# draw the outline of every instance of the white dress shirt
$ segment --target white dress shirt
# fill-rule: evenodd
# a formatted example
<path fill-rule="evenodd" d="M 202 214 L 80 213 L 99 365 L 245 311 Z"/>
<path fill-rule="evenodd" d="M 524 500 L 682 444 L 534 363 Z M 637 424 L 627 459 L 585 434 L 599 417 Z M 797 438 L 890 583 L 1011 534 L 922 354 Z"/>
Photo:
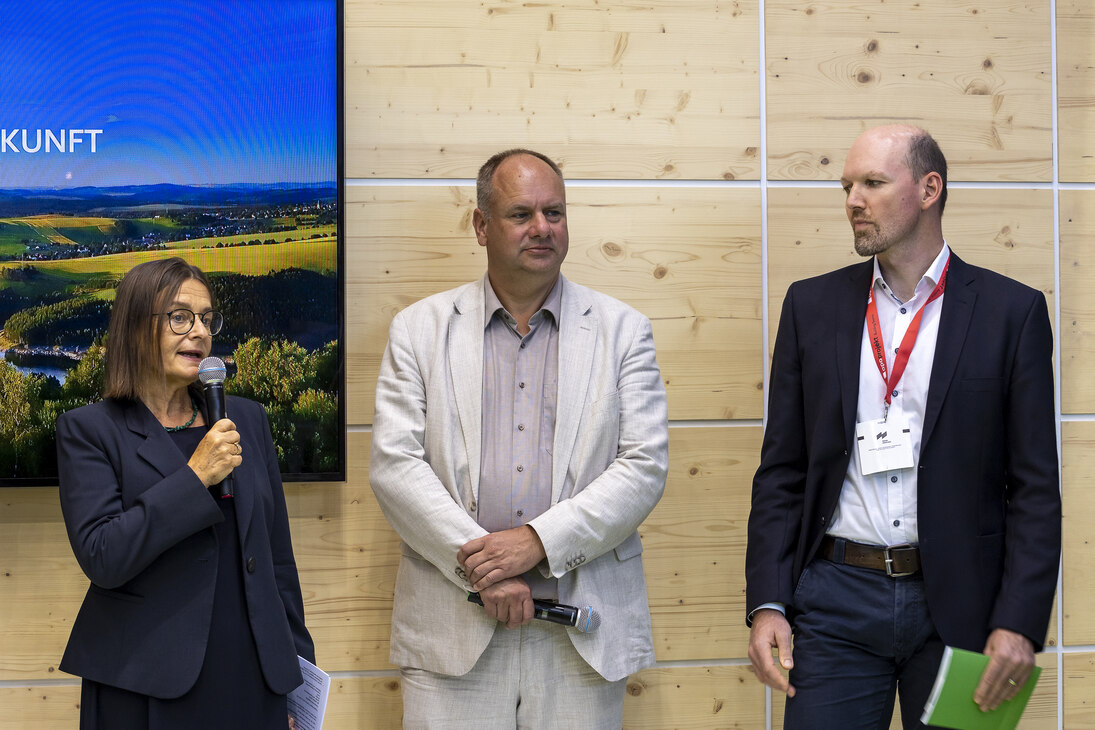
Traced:
<path fill-rule="evenodd" d="M 866 327 L 862 337 L 857 414 L 857 423 L 869 422 L 887 416 L 888 420 L 902 419 L 909 425 L 914 466 L 863 475 L 858 449 L 853 450 L 835 513 L 828 534 L 857 542 L 878 545 L 918 544 L 917 503 L 917 470 L 928 390 L 938 335 L 939 320 L 945 294 L 924 306 L 942 275 L 951 253 L 946 243 L 916 287 L 912 299 L 902 303 L 885 282 L 876 257 L 874 264 L 874 298 L 882 331 L 888 373 L 892 372 L 895 352 L 918 311 L 924 307 L 919 333 L 900 381 L 896 383 L 887 415 L 885 399 L 886 387 L 874 358 Z"/>

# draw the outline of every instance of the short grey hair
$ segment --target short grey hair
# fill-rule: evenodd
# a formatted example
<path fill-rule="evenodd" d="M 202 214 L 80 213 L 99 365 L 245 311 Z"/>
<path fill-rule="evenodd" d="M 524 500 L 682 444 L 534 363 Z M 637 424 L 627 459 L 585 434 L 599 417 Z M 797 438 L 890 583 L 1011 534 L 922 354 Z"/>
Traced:
<path fill-rule="evenodd" d="M 528 155 L 539 159 L 547 164 L 562 181 L 564 177 L 562 171 L 556 163 L 544 154 L 523 148 L 513 148 L 495 154 L 484 163 L 478 171 L 476 187 L 477 197 L 477 206 L 485 218 L 489 220 L 491 215 L 490 207 L 493 201 L 494 190 L 493 185 L 493 178 L 498 168 L 502 162 L 510 157 L 518 155 Z"/>

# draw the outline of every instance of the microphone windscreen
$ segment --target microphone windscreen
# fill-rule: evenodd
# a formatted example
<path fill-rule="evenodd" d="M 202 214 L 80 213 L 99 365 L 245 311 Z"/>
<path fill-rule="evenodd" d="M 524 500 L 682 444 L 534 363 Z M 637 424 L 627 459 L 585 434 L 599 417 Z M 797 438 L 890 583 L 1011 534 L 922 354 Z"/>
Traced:
<path fill-rule="evenodd" d="M 198 376 L 200 381 L 204 384 L 225 382 L 226 376 L 226 368 L 224 362 L 220 358 L 211 356 L 203 359 L 199 365 Z"/>
<path fill-rule="evenodd" d="M 597 630 L 601 624 L 601 617 L 599 613 L 590 606 L 578 608 L 578 616 L 574 628 L 580 632 L 585 633 L 591 633 Z"/>

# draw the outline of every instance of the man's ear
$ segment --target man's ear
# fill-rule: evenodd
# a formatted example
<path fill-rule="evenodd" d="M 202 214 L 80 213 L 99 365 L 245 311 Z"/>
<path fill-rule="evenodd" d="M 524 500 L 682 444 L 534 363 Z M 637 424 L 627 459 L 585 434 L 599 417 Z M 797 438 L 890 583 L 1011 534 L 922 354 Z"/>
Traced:
<path fill-rule="evenodd" d="M 486 229 L 487 221 L 487 216 L 477 207 L 473 213 L 473 228 L 480 246 L 485 246 L 487 241 Z"/>
<path fill-rule="evenodd" d="M 928 173 L 922 178 L 921 185 L 921 210 L 927 210 L 938 201 L 942 193 L 943 187 L 942 178 L 938 172 L 933 171 Z"/>

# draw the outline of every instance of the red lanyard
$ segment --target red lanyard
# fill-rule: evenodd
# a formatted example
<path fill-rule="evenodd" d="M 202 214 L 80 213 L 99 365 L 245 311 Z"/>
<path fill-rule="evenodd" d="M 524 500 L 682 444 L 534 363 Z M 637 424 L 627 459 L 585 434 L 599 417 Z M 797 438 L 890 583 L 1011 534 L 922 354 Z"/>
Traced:
<path fill-rule="evenodd" d="M 949 264 L 949 256 L 939 281 L 923 305 L 914 316 L 896 353 L 892 373 L 887 376 L 886 352 L 884 347 L 881 326 L 873 294 L 874 282 L 870 285 L 866 319 L 870 343 L 873 351 L 876 365 L 886 385 L 885 402 L 888 410 L 895 387 L 900 380 L 906 367 L 917 338 L 924 310 L 930 303 L 941 296 L 944 292 Z"/>

